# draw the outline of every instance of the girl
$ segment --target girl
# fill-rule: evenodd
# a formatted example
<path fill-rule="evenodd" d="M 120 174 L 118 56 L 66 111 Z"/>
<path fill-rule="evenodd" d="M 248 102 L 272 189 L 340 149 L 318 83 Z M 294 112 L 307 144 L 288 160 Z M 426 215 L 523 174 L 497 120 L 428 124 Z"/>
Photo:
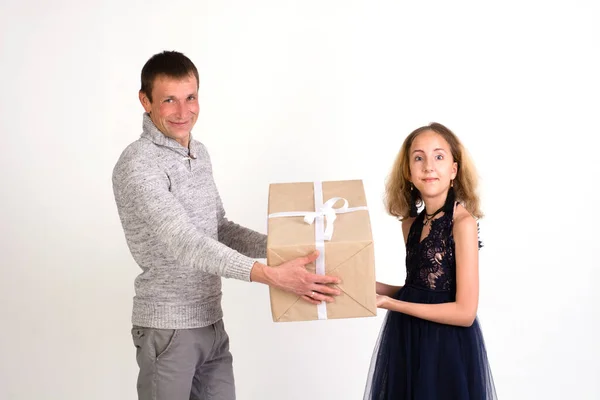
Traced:
<path fill-rule="evenodd" d="M 364 399 L 373 400 L 430 400 L 497 399 L 482 335 L 476 316 L 478 301 L 478 251 L 480 247 L 477 219 L 482 217 L 476 192 L 477 178 L 475 170 L 458 138 L 446 127 L 436 122 L 413 131 L 405 140 L 398 155 L 386 187 L 386 205 L 390 214 L 401 219 L 406 249 L 406 279 L 404 287 L 397 287 L 377 282 L 377 306 L 389 310 L 376 347 Z M 417 206 L 424 206 L 423 212 L 417 214 Z"/>

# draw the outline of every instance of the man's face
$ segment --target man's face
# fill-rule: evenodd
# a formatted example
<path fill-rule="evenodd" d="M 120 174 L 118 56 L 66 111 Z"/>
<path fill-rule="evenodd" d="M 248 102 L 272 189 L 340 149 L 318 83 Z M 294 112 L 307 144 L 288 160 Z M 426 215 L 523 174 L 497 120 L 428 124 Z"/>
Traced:
<path fill-rule="evenodd" d="M 151 119 L 157 128 L 166 136 L 175 140 L 184 147 L 188 148 L 189 142 L 189 135 L 197 120 L 199 111 L 198 94 L 198 83 L 194 75 L 190 74 L 189 76 L 182 78 L 174 78 L 163 75 L 157 76 L 153 82 L 152 95 L 152 103 L 144 93 L 140 92 L 139 96 L 142 104 L 146 112 L 150 114 Z"/>

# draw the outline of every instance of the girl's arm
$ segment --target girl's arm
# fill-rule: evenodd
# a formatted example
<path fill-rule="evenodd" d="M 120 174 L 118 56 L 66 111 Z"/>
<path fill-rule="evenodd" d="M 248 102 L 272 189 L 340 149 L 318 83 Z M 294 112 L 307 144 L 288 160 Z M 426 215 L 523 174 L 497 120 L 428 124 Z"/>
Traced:
<path fill-rule="evenodd" d="M 376 282 L 376 291 L 377 295 L 387 296 L 391 297 L 399 290 L 403 287 L 401 286 L 396 286 L 385 284 L 380 282 Z M 407 218 L 402 220 L 402 226 L 404 241 L 406 246 L 409 231 L 412 224 L 415 218 Z"/>
<path fill-rule="evenodd" d="M 468 327 L 472 325 L 475 319 L 478 305 L 479 289 L 478 266 L 478 234 L 476 220 L 463 208 L 459 206 L 456 211 L 457 215 L 454 222 L 453 232 L 455 240 L 455 245 L 457 292 L 455 302 L 439 304 L 420 304 L 395 300 L 385 296 L 378 296 L 378 307 L 384 308 L 439 323 Z"/>
<path fill-rule="evenodd" d="M 396 286 L 385 284 L 380 282 L 376 282 L 376 294 L 379 295 L 391 297 L 392 296 L 399 290 L 403 287 L 401 286 Z"/>

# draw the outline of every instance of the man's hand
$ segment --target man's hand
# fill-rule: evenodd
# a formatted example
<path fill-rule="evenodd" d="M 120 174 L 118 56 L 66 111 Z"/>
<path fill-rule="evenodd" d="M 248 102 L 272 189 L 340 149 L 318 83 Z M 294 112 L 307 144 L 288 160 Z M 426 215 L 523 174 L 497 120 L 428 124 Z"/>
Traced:
<path fill-rule="evenodd" d="M 306 270 L 306 265 L 315 261 L 319 254 L 316 250 L 314 253 L 288 261 L 277 267 L 270 267 L 256 262 L 251 272 L 251 280 L 268 284 L 268 285 L 299 295 L 303 300 L 316 305 L 323 301 L 330 302 L 334 301 L 333 296 L 341 294 L 340 290 L 333 288 L 327 285 L 340 283 L 340 278 L 324 275 L 319 275 L 311 273 Z"/>

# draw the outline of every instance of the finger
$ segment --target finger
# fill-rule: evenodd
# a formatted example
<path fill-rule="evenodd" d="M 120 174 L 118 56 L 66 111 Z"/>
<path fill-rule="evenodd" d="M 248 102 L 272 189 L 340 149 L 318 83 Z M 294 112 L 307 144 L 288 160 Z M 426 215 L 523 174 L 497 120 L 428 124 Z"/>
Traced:
<path fill-rule="evenodd" d="M 313 252 L 306 256 L 301 258 L 301 259 L 304 265 L 309 264 L 315 261 L 319 256 L 319 252 L 320 251 L 316 250 Z"/>
<path fill-rule="evenodd" d="M 313 287 L 313 291 L 327 295 L 336 295 L 336 296 L 341 294 L 341 292 L 339 289 L 322 284 L 318 284 Z"/>
<path fill-rule="evenodd" d="M 337 284 L 341 283 L 341 279 L 338 277 L 331 276 L 327 275 L 322 275 L 312 274 L 311 278 L 314 283 L 319 284 Z"/>
<path fill-rule="evenodd" d="M 331 303 L 332 302 L 334 302 L 334 298 L 330 296 L 325 295 L 321 293 L 314 291 L 311 295 L 310 297 L 314 300 L 316 300 L 319 302 L 323 301 Z"/>
<path fill-rule="evenodd" d="M 305 296 L 301 296 L 301 297 L 303 300 L 315 305 L 321 304 L 320 303 L 320 301 L 317 301 L 312 298 L 308 296 L 304 295 Z"/>

